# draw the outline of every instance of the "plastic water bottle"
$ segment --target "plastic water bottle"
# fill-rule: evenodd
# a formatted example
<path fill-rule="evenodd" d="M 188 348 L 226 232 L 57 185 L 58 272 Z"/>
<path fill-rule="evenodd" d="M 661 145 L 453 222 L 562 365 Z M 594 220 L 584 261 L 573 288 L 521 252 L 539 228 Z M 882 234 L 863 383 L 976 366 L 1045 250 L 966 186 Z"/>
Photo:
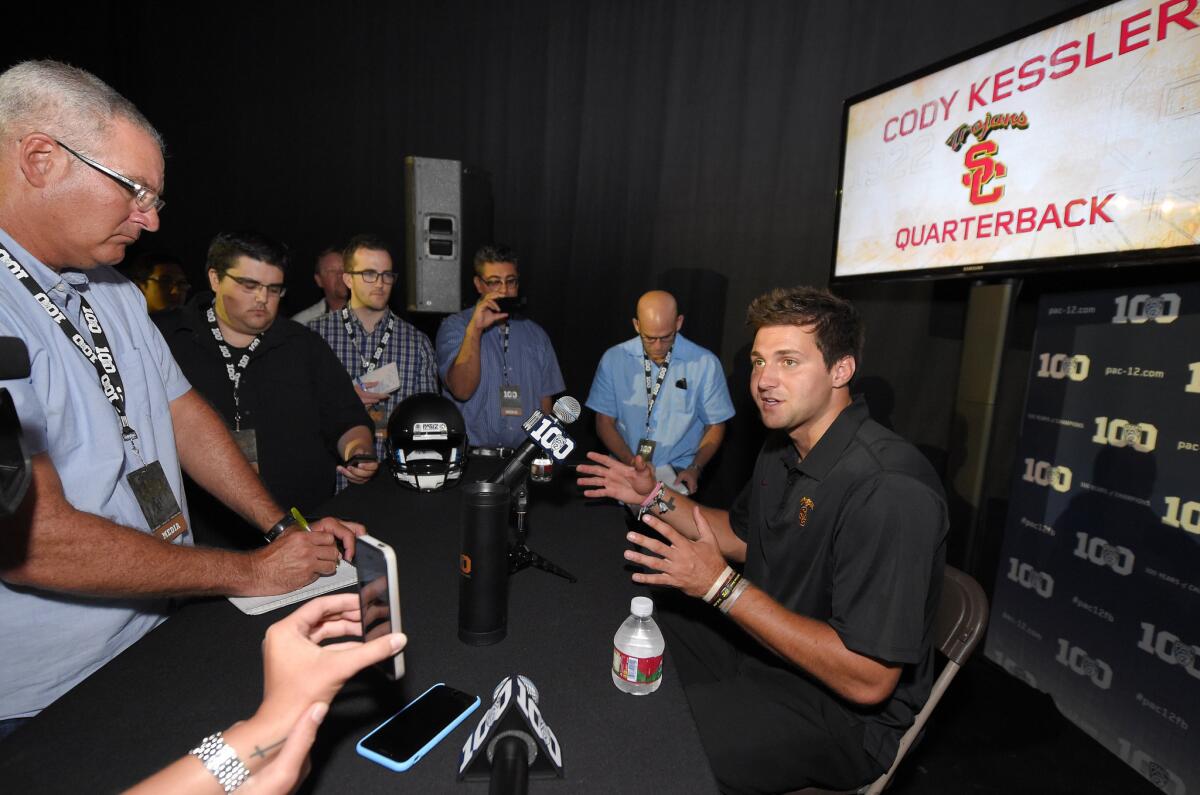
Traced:
<path fill-rule="evenodd" d="M 631 614 L 622 624 L 614 636 L 612 675 L 614 685 L 623 692 L 638 695 L 648 694 L 657 690 L 661 683 L 663 655 L 665 642 L 662 632 L 652 617 L 653 601 L 646 597 L 634 597 L 631 603 Z"/>

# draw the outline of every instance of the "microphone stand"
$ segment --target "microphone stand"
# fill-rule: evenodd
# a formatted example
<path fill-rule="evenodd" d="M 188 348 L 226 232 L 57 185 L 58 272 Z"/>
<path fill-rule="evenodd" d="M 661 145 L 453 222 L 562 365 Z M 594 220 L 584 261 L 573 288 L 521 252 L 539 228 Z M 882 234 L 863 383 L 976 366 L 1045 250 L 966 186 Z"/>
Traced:
<path fill-rule="evenodd" d="M 527 533 L 526 518 L 528 511 L 528 476 L 522 478 L 513 491 L 516 517 L 516 530 L 515 541 L 510 545 L 508 553 L 508 563 L 510 576 L 530 566 L 561 577 L 572 583 L 577 582 L 577 578 L 568 571 L 530 549 L 526 543 Z"/>

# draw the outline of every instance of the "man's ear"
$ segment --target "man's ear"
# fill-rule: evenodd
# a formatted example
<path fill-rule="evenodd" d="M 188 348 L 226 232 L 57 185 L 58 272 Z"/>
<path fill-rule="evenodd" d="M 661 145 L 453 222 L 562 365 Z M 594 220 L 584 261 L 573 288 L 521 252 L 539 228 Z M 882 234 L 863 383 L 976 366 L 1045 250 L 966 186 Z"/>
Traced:
<path fill-rule="evenodd" d="M 18 152 L 19 166 L 27 182 L 35 188 L 45 188 L 55 175 L 54 151 L 58 146 L 53 138 L 43 133 L 37 132 L 27 135 L 18 142 Z M 58 175 L 65 171 L 64 167 L 58 171 Z"/>
<path fill-rule="evenodd" d="M 641 334 L 640 330 L 640 326 L 638 321 L 636 317 L 631 320 L 631 322 L 636 334 L 640 335 Z"/>
<path fill-rule="evenodd" d="M 488 293 L 489 291 L 486 285 L 480 277 L 477 275 L 473 277 L 473 283 L 479 295 L 482 296 Z"/>
<path fill-rule="evenodd" d="M 352 292 L 353 280 L 353 275 L 344 271 L 342 274 L 342 280 L 348 291 Z"/>
<path fill-rule="evenodd" d="M 321 280 L 321 273 L 317 272 L 314 272 L 313 277 L 315 282 L 319 287 L 323 287 Z"/>
<path fill-rule="evenodd" d="M 854 357 L 850 355 L 845 355 L 835 363 L 832 369 L 833 381 L 834 388 L 840 388 L 845 386 L 849 383 L 856 371 L 856 361 Z"/>
<path fill-rule="evenodd" d="M 209 268 L 207 272 L 210 287 L 214 293 L 217 292 L 220 278 L 215 268 Z"/>
<path fill-rule="evenodd" d="M 677 317 L 675 325 L 675 332 L 677 333 L 681 330 L 683 323 L 684 317 L 681 313 Z"/>

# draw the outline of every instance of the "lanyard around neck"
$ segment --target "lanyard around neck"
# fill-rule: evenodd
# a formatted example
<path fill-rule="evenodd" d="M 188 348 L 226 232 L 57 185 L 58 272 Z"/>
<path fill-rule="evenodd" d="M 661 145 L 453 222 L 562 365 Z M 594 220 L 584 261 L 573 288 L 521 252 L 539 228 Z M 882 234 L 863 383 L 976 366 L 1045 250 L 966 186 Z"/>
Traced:
<path fill-rule="evenodd" d="M 370 372 L 377 368 L 383 355 L 394 329 L 395 321 L 395 315 L 389 311 L 387 324 L 383 335 L 370 359 L 363 357 L 358 345 L 350 318 L 350 311 L 349 306 L 344 306 L 340 312 L 345 331 L 363 368 L 363 372 Z"/>
<path fill-rule="evenodd" d="M 673 348 L 666 353 L 663 364 L 659 366 L 657 378 L 652 381 L 651 374 L 651 359 L 643 352 L 645 386 L 647 395 L 646 430 L 648 435 L 650 428 L 650 418 L 666 375 L 670 362 Z"/>
<path fill-rule="evenodd" d="M 240 430 L 240 384 L 241 378 L 248 365 L 252 354 L 261 344 L 263 337 L 262 333 L 257 334 L 248 347 L 237 362 L 233 362 L 233 355 L 220 330 L 215 311 L 215 303 L 208 308 L 206 315 L 211 332 L 224 359 L 227 376 L 233 385 L 234 419 L 234 430 Z"/>

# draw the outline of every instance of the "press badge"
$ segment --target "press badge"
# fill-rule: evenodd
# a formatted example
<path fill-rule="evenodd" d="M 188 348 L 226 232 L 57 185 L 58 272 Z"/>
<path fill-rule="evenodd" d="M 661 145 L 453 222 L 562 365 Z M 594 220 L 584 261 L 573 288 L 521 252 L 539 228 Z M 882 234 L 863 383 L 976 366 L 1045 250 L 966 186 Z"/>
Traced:
<path fill-rule="evenodd" d="M 635 455 L 640 455 L 645 463 L 651 463 L 653 458 L 653 453 L 657 443 L 653 440 L 644 438 L 639 440 Z"/>
<path fill-rule="evenodd" d="M 231 431 L 234 439 L 239 449 L 256 473 L 259 472 L 256 437 L 254 429 L 247 429 L 245 430 L 235 430 Z"/>
<path fill-rule="evenodd" d="M 521 417 L 523 413 L 519 389 L 519 386 L 513 385 L 502 385 L 500 388 L 500 414 L 504 417 Z"/>
<path fill-rule="evenodd" d="M 161 540 L 169 542 L 187 532 L 187 522 L 167 481 L 160 462 L 155 461 L 128 474 L 127 479 L 149 527 Z"/>

